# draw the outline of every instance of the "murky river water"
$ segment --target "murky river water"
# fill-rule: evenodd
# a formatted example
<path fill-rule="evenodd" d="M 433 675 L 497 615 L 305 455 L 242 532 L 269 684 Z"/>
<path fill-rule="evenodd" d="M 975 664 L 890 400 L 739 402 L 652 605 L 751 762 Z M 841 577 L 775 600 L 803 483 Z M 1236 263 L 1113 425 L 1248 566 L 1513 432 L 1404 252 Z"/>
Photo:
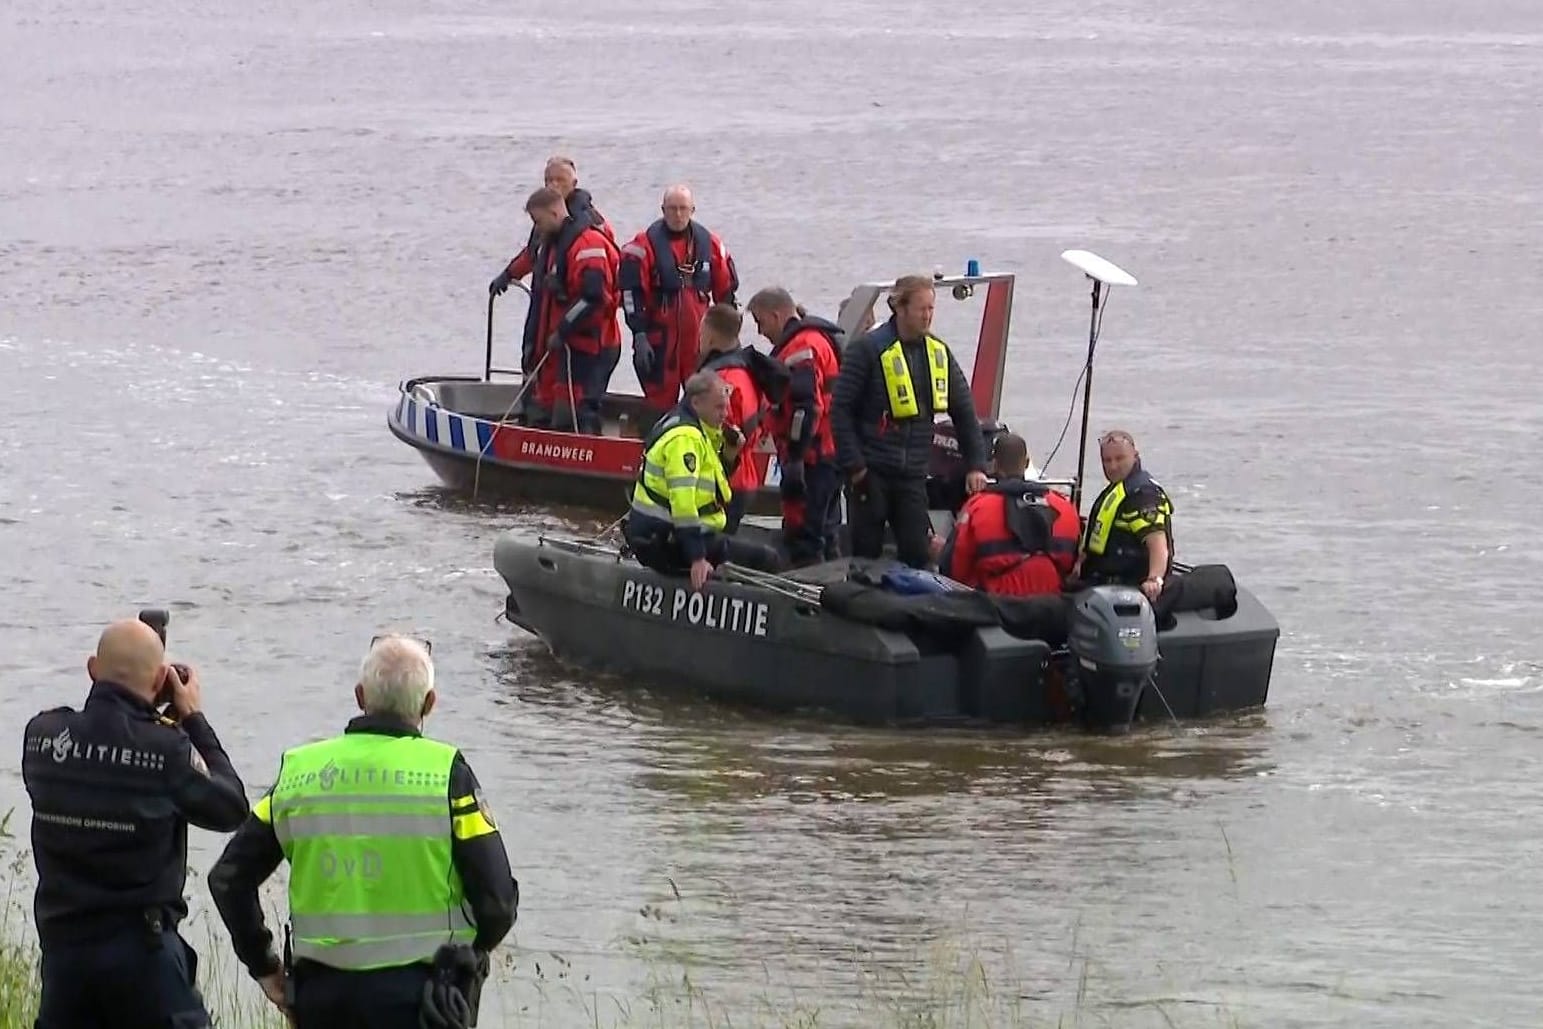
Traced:
<path fill-rule="evenodd" d="M 634 995 L 678 960 L 737 1012 L 761 994 L 844 1018 L 859 972 L 896 968 L 925 981 L 927 942 L 963 933 L 1030 1015 L 1076 1010 L 1098 1025 L 1537 1025 L 1543 881 L 1543 644 L 1538 641 L 1538 322 L 1543 10 L 1529 0 L 985 2 L 972 12 L 925 4 L 579 3 L 569 12 L 527 4 L 53 3 L 13 0 L 0 15 L 0 373 L 11 397 L 0 414 L 0 664 L 14 717 L 83 695 L 83 662 L 102 621 L 148 603 L 173 606 L 173 650 L 204 667 L 210 714 L 254 792 L 268 783 L 282 747 L 340 726 L 361 647 L 386 624 L 432 636 L 444 700 L 431 731 L 464 746 L 496 803 L 525 899 L 498 1005 L 580 1025 L 568 986 Z M 1096 377 L 1095 426 L 1127 425 L 1177 500 L 1180 556 L 1227 562 L 1276 612 L 1285 628 L 1267 712 L 1207 727 L 1154 727 L 1119 742 L 844 730 L 655 697 L 565 674 L 532 640 L 496 620 L 504 591 L 490 564 L 497 532 L 596 524 L 556 511 L 477 508 L 443 498 L 427 468 L 383 424 L 398 378 L 479 369 L 485 284 L 526 230 L 520 202 L 552 150 L 569 151 L 618 232 L 636 232 L 673 179 L 696 185 L 701 219 L 730 240 L 750 289 L 777 280 L 828 312 L 856 281 L 978 259 L 1020 272 L 1006 415 L 1043 455 L 1059 433 L 1085 337 L 1086 291 L 1058 251 L 1087 246 L 1143 280 L 1113 297 Z M 0 808 L 26 804 L 14 758 L 0 767 Z M 195 833 L 200 868 L 220 840 Z"/>

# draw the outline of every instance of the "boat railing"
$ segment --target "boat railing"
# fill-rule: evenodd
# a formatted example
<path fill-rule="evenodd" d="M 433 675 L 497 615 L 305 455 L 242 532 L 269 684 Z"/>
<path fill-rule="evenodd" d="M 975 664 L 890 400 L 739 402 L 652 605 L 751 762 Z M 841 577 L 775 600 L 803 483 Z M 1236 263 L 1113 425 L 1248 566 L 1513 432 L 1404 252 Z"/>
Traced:
<path fill-rule="evenodd" d="M 614 557 L 619 563 L 623 556 L 620 548 L 615 543 L 601 543 L 594 539 L 582 539 L 570 537 L 561 537 L 539 534 L 537 538 L 537 547 L 548 546 L 561 551 L 583 555 L 597 555 Z"/>
<path fill-rule="evenodd" d="M 498 295 L 489 293 L 485 358 L 485 372 L 482 382 L 490 381 L 494 373 L 523 376 L 523 369 L 494 368 L 493 363 L 493 325 L 494 305 Z M 525 294 L 527 306 L 532 302 L 533 297 L 530 289 L 525 283 L 518 281 L 511 281 L 510 286 Z M 520 339 L 523 347 L 523 332 Z"/>

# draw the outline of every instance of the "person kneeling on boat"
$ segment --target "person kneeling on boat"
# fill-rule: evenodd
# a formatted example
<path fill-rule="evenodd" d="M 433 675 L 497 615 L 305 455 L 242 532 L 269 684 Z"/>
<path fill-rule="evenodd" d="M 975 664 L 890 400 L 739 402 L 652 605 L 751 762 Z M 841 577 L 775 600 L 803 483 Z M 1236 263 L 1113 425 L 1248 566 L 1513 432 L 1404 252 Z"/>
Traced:
<path fill-rule="evenodd" d="M 732 497 L 728 477 L 737 465 L 745 438 L 737 427 L 724 425 L 729 406 L 729 391 L 723 379 L 713 372 L 699 371 L 686 380 L 684 400 L 653 427 L 644 445 L 642 463 L 623 530 L 628 545 L 640 563 L 662 574 L 675 575 L 688 570 L 692 590 L 701 590 L 715 566 L 727 561 L 765 571 L 779 571 L 780 560 L 772 548 L 736 539 L 726 533 L 727 507 Z"/>
<path fill-rule="evenodd" d="M 1029 456 L 1026 442 L 1015 433 L 1004 433 L 997 438 L 993 454 L 996 480 L 965 500 L 939 560 L 940 570 L 954 580 L 999 596 L 1027 596 L 1058 593 L 1076 558 L 1081 529 L 1079 514 L 1068 498 L 1040 483 L 1025 480 Z"/>
<path fill-rule="evenodd" d="M 1172 569 L 1174 547 L 1171 527 L 1172 503 L 1159 483 L 1143 468 L 1134 439 L 1128 431 L 1116 430 L 1105 433 L 1099 440 L 1101 462 L 1108 484 L 1090 508 L 1080 552 L 1073 574 L 1083 585 L 1120 584 L 1139 588 L 1154 604 Z"/>
<path fill-rule="evenodd" d="M 561 194 L 545 186 L 532 193 L 525 207 L 543 240 L 534 277 L 532 303 L 539 311 L 534 338 L 540 342 L 534 386 L 535 404 L 527 423 L 533 426 L 598 435 L 603 431 L 600 406 L 619 355 L 620 336 L 616 321 L 619 252 L 612 241 L 593 224 L 587 213 L 571 214 Z"/>
<path fill-rule="evenodd" d="M 718 303 L 708 308 L 700 323 L 701 360 L 698 370 L 713 372 L 721 377 L 729 390 L 729 405 L 726 423 L 737 427 L 744 437 L 737 466 L 728 478 L 733 494 L 728 506 L 727 533 L 734 534 L 745 512 L 749 497 L 761 486 L 761 472 L 748 456 L 767 438 L 765 419 L 769 404 L 786 391 L 789 375 L 786 366 L 750 346 L 741 344 L 739 337 L 743 322 L 741 311 L 726 303 Z"/>

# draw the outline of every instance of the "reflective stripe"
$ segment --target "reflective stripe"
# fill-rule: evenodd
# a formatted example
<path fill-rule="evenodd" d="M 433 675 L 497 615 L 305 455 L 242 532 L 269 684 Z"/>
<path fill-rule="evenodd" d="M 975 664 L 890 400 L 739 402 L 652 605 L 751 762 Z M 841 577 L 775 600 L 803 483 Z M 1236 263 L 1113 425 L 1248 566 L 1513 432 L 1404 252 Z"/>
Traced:
<path fill-rule="evenodd" d="M 1138 470 L 1119 483 L 1110 484 L 1096 500 L 1087 524 L 1086 547 L 1089 554 L 1100 555 L 1125 545 L 1133 545 L 1133 541 L 1111 540 L 1116 534 L 1132 536 L 1166 527 L 1172 512 L 1172 502 L 1145 470 Z M 1132 498 L 1139 496 L 1148 489 L 1156 491 L 1155 518 L 1149 519 L 1142 512 L 1122 512 L 1121 508 Z"/>
<path fill-rule="evenodd" d="M 451 800 L 451 807 L 452 811 L 461 811 L 477 806 L 477 800 L 475 794 L 469 794 Z"/>
<path fill-rule="evenodd" d="M 272 821 L 271 804 L 271 794 L 266 794 L 255 803 L 252 808 L 252 813 L 260 822 L 271 825 Z"/>
<path fill-rule="evenodd" d="M 418 962 L 431 962 L 440 946 L 456 937 L 463 943 L 474 939 L 474 931 L 469 930 L 461 933 L 438 932 L 432 935 L 399 937 L 377 940 L 330 943 L 319 943 L 296 936 L 293 941 L 293 952 L 296 957 L 310 959 L 334 968 L 356 970 L 412 964 Z"/>
<path fill-rule="evenodd" d="M 424 837 L 433 838 L 443 836 L 447 827 L 448 814 L 438 816 L 421 814 L 290 813 L 287 809 L 274 824 L 276 834 L 281 844 L 296 840 L 329 836 Z"/>
<path fill-rule="evenodd" d="M 662 507 L 650 500 L 640 500 L 634 496 L 633 501 L 633 510 L 642 515 L 647 515 L 651 518 L 657 518 L 661 521 L 674 521 L 674 515 L 670 515 L 670 509 Z"/>
<path fill-rule="evenodd" d="M 640 260 L 646 258 L 646 251 L 634 241 L 627 244 L 621 248 L 621 252 L 626 255 L 634 257 Z"/>
<path fill-rule="evenodd" d="M 1095 555 L 1101 555 L 1105 552 L 1118 510 L 1126 495 L 1124 481 L 1110 485 L 1099 500 L 1089 521 L 1088 552 Z"/>
<path fill-rule="evenodd" d="M 458 907 L 453 911 L 444 911 L 408 914 L 373 913 L 361 914 L 297 914 L 290 917 L 294 936 L 310 939 L 326 938 L 353 941 L 419 934 L 443 934 L 474 928 Z"/>
<path fill-rule="evenodd" d="M 288 798 L 283 806 L 289 812 L 329 808 L 353 808 L 363 805 L 389 805 L 391 810 L 377 813 L 417 813 L 433 814 L 445 810 L 446 798 L 437 792 L 433 794 L 313 794 Z"/>
<path fill-rule="evenodd" d="M 608 256 L 608 251 L 603 248 L 587 248 L 578 252 L 572 259 L 577 262 L 595 258 L 603 259 Z"/>
<path fill-rule="evenodd" d="M 814 356 L 814 352 L 811 347 L 784 355 L 780 355 L 784 363 L 789 366 L 808 360 L 813 360 Z"/>
<path fill-rule="evenodd" d="M 466 814 L 455 816 L 452 820 L 453 834 L 456 839 L 464 840 L 477 838 L 481 836 L 488 835 L 496 831 L 495 827 L 480 810 L 474 810 Z"/>

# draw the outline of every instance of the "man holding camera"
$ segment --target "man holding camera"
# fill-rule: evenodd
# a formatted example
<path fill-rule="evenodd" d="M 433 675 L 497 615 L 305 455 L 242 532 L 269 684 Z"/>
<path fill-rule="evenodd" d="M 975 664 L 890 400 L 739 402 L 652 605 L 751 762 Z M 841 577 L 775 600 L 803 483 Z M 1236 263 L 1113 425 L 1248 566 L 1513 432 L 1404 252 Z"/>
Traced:
<path fill-rule="evenodd" d="M 33 809 L 32 844 L 38 876 L 35 913 L 41 951 L 42 988 L 37 1029 L 101 1025 L 125 1029 L 209 1026 L 209 1018 L 196 987 L 197 955 L 176 930 L 186 913 L 187 825 L 228 833 L 240 826 L 248 808 L 242 783 L 201 709 L 201 687 L 194 669 L 166 664 L 164 640 L 145 620 L 114 621 L 104 630 L 86 668 L 93 682 L 82 711 L 63 706 L 38 713 L 25 726 L 22 771 Z"/>

